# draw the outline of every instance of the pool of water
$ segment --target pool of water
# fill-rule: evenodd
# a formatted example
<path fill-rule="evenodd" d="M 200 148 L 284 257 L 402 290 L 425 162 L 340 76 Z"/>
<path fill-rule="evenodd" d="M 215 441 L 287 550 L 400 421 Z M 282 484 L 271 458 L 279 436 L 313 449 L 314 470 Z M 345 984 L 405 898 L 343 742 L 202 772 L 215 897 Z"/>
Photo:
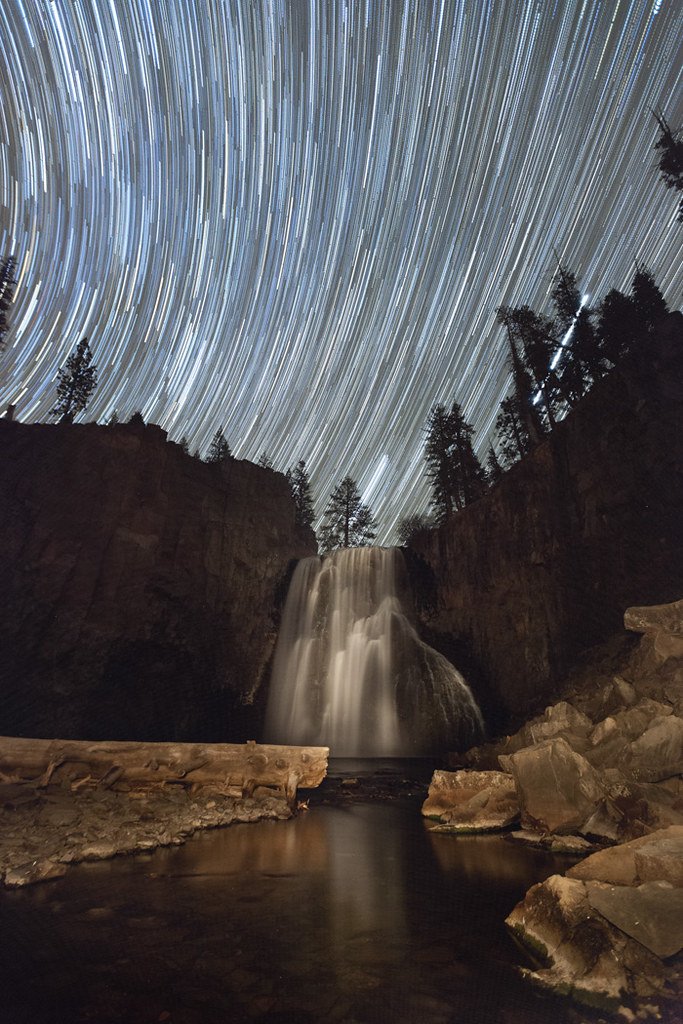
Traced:
<path fill-rule="evenodd" d="M 318 803 L 292 821 L 238 825 L 197 836 L 183 847 L 74 867 L 65 878 L 27 889 L 0 893 L 0 925 L 4 949 L 0 962 L 0 1021 L 4 1024 L 103 1022 L 202 1024 L 241 1022 L 371 1024 L 568 1024 L 587 1019 L 563 1003 L 539 998 L 519 980 L 515 966 L 526 961 L 506 932 L 503 919 L 531 884 L 567 867 L 570 861 L 516 846 L 497 836 L 459 837 L 429 834 L 419 813 L 420 801 L 403 799 L 336 806 Z"/>

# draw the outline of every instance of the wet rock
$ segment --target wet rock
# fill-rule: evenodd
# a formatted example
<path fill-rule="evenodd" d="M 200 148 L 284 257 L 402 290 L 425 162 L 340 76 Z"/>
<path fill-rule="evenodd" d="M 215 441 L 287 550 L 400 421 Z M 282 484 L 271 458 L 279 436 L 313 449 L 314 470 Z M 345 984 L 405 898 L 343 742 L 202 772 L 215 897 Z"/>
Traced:
<path fill-rule="evenodd" d="M 635 886 L 645 882 L 658 880 L 665 881 L 675 886 L 683 886 L 683 826 L 672 826 L 621 845 L 598 851 L 567 871 L 568 876 L 576 879 L 600 881 L 621 886 Z"/>
<path fill-rule="evenodd" d="M 508 760 L 514 779 L 521 806 L 523 826 L 549 832 L 574 833 L 595 810 L 604 795 L 604 791 L 597 773 L 585 758 L 575 752 L 563 738 L 556 738 L 522 750 L 510 756 Z"/>
<path fill-rule="evenodd" d="M 462 770 L 457 772 L 435 771 L 430 785 L 427 799 L 422 808 L 422 814 L 458 831 L 490 831 L 507 827 L 519 817 L 519 803 L 513 779 L 502 771 L 478 771 Z"/>

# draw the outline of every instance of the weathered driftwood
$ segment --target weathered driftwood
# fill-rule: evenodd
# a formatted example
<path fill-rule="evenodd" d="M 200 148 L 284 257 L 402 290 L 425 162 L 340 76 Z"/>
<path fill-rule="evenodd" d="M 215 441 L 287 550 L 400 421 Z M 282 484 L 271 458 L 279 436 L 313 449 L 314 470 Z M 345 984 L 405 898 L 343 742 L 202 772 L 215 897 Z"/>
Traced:
<path fill-rule="evenodd" d="M 310 788 L 318 786 L 326 774 L 329 749 L 325 747 L 305 747 L 256 744 L 253 740 L 245 744 L 228 744 L 117 742 L 0 737 L 0 781 L 31 780 L 34 785 L 47 786 L 52 782 L 69 780 L 74 790 L 86 785 L 112 786 L 121 783 L 143 788 L 174 783 L 214 787 L 219 790 L 239 789 L 242 795 L 251 795 L 258 786 L 275 787 L 283 791 L 289 801 L 293 801 L 298 787 Z"/>

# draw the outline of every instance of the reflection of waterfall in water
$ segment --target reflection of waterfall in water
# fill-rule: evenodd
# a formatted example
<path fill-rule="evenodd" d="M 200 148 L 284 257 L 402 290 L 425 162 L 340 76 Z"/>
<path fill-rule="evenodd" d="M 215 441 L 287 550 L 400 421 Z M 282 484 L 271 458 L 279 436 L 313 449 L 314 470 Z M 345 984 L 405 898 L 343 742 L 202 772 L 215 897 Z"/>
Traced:
<path fill-rule="evenodd" d="M 358 548 L 337 551 L 324 558 L 307 558 L 297 565 L 287 599 L 273 667 L 266 721 L 266 742 L 329 746 L 333 756 L 419 756 L 466 748 L 481 739 L 482 716 L 463 678 L 443 656 L 421 641 L 407 616 L 399 594 L 408 592 L 405 567 L 401 552 L 394 548 Z"/>

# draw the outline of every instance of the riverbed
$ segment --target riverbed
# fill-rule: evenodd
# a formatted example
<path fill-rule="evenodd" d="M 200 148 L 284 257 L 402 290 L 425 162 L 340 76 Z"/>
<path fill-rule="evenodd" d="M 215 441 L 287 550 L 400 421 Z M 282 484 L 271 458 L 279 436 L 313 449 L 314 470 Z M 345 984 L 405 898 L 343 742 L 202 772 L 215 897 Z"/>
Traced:
<path fill-rule="evenodd" d="M 517 967 L 527 961 L 505 930 L 504 918 L 531 884 L 568 867 L 571 860 L 515 845 L 499 836 L 454 836 L 430 833 L 420 814 L 421 796 L 325 803 L 324 786 L 306 811 L 289 821 L 240 824 L 198 835 L 184 846 L 73 867 L 64 878 L 0 895 L 0 921 L 4 950 L 0 965 L 0 1020 L 5 1024 L 104 1022 L 192 1024 L 337 1022 L 343 1024 L 571 1024 L 589 1019 L 562 1002 L 539 997 L 519 979 Z"/>

